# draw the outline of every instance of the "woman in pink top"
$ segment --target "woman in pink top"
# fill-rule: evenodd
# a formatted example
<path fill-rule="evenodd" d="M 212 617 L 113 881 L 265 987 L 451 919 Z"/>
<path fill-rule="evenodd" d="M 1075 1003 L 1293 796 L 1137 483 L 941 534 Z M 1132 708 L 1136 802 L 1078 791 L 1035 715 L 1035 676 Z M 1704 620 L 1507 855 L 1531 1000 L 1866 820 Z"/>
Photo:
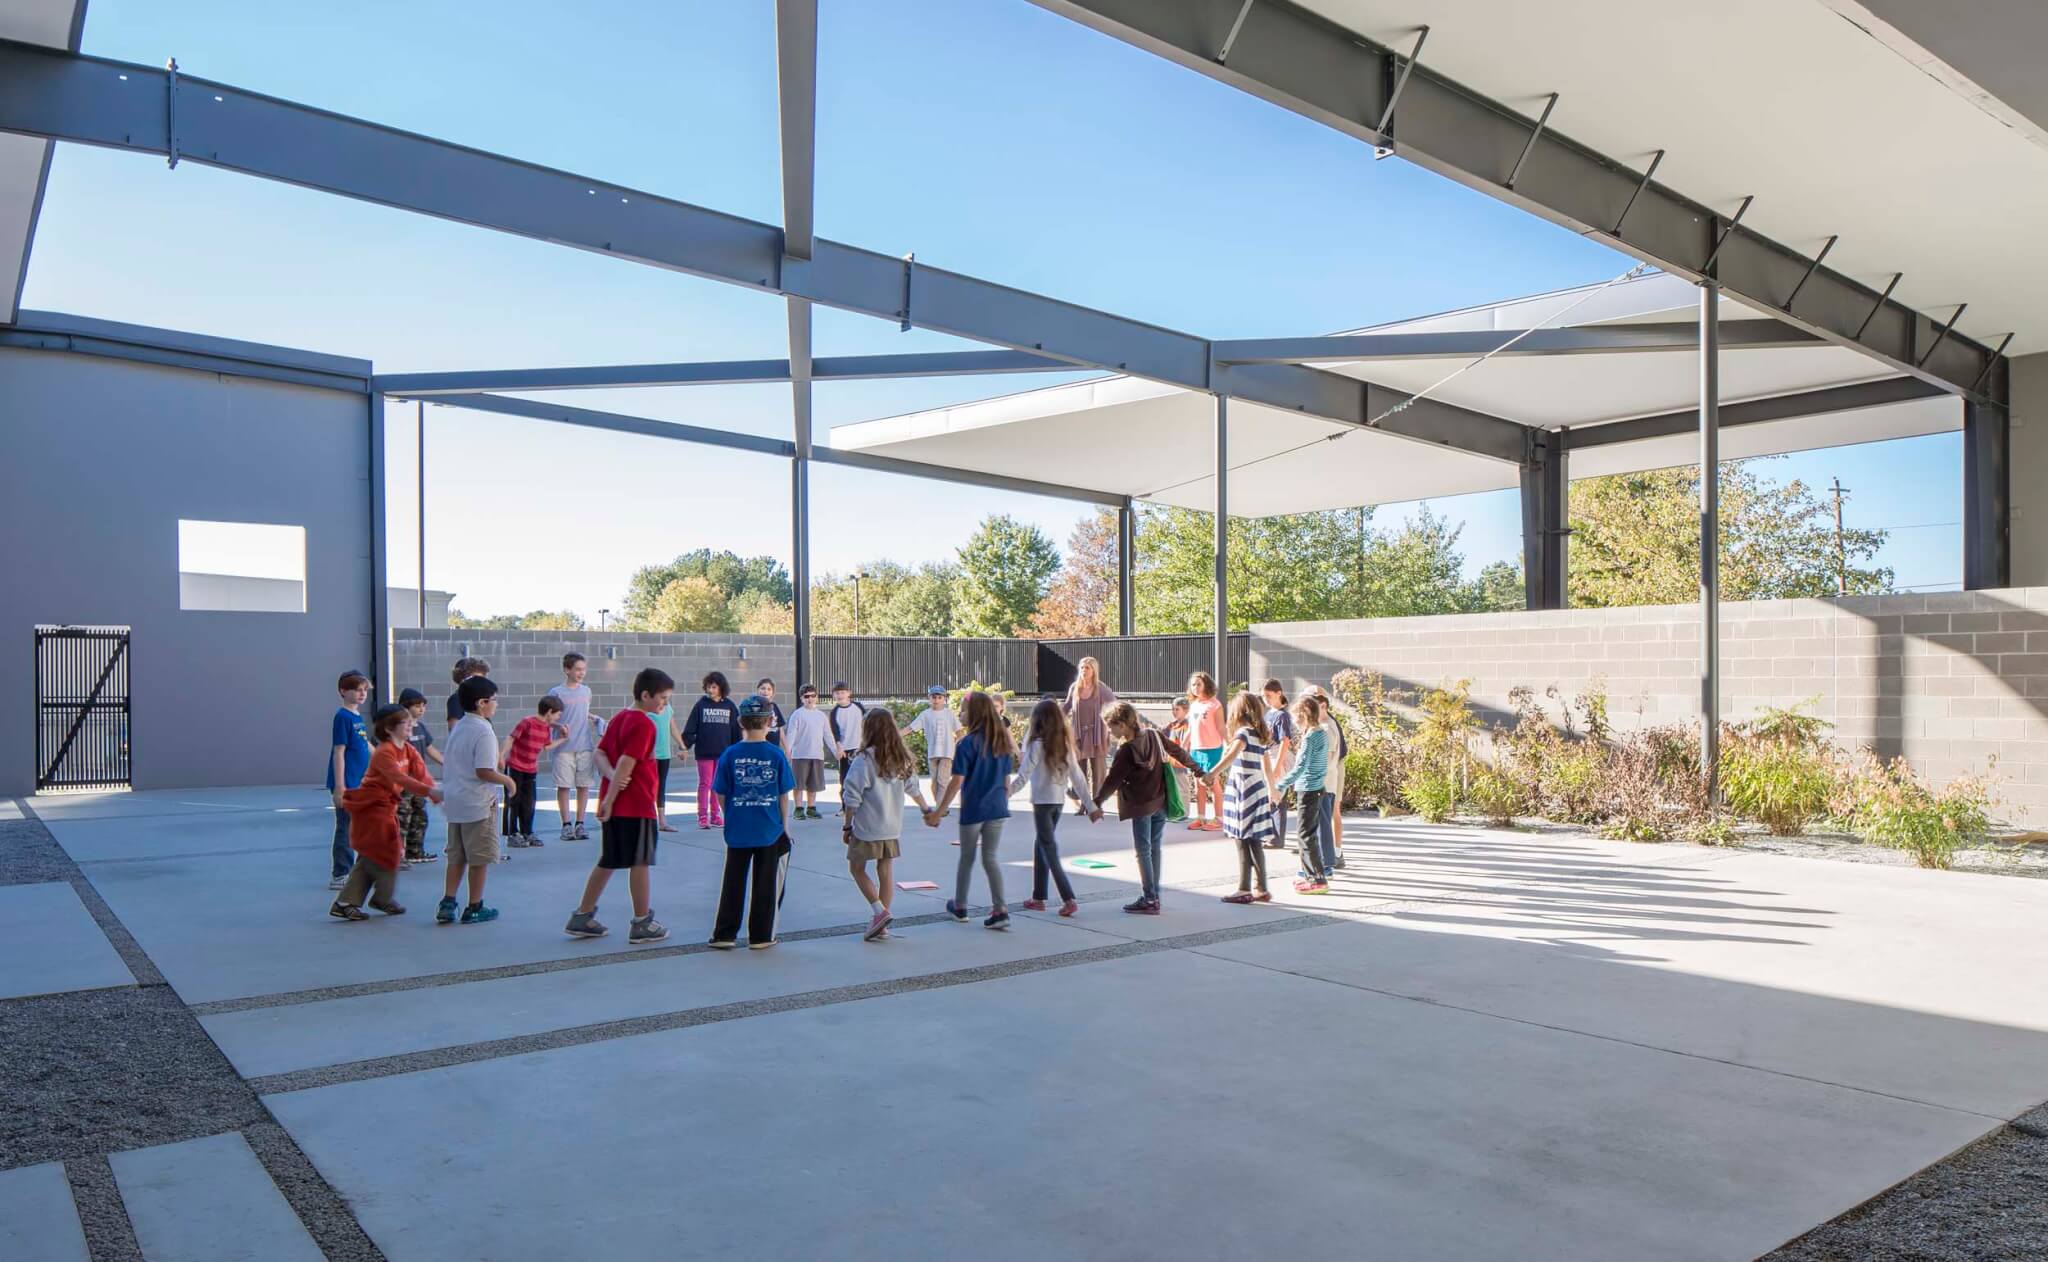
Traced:
<path fill-rule="evenodd" d="M 1074 739 L 1074 755 L 1093 792 L 1100 789 L 1108 764 L 1108 733 L 1102 715 L 1119 700 L 1113 690 L 1099 678 L 1099 662 L 1091 656 L 1079 660 L 1077 680 L 1070 688 L 1062 707 L 1070 722 Z"/>
<path fill-rule="evenodd" d="M 1208 778 L 1218 765 L 1225 747 L 1224 712 L 1214 679 L 1207 673 L 1197 671 L 1189 677 L 1187 688 L 1189 703 L 1189 752 L 1198 773 L 1195 783 L 1195 800 L 1190 809 L 1189 829 L 1200 831 L 1220 831 L 1222 810 L 1221 790 L 1210 785 Z"/>

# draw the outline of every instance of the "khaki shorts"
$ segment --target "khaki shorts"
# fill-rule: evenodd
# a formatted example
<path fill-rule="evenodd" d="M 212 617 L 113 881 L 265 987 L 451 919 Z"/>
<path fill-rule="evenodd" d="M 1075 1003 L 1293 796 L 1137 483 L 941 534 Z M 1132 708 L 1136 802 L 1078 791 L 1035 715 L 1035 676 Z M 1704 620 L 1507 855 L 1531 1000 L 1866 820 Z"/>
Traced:
<path fill-rule="evenodd" d="M 895 858 L 900 855 L 899 840 L 892 838 L 875 841 L 867 841 L 855 840 L 847 843 L 847 856 L 850 861 L 869 861 Z"/>
<path fill-rule="evenodd" d="M 495 863 L 500 855 L 498 823 L 494 813 L 480 821 L 468 823 L 448 822 L 445 852 L 449 863 L 456 866 L 480 866 Z"/>
<path fill-rule="evenodd" d="M 594 751 L 573 752 L 566 750 L 559 750 L 553 755 L 552 768 L 554 786 L 558 789 L 598 788 Z"/>
<path fill-rule="evenodd" d="M 802 792 L 816 792 L 824 790 L 825 782 L 822 759 L 799 758 L 792 760 L 793 780 L 793 789 Z"/>

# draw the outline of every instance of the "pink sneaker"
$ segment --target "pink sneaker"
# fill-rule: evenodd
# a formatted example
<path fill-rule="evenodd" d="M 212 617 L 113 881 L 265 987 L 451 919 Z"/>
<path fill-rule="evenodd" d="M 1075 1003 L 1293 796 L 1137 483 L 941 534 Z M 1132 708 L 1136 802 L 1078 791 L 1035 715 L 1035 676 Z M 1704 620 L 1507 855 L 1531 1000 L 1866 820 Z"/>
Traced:
<path fill-rule="evenodd" d="M 885 909 L 873 913 L 868 928 L 864 935 L 864 940 L 873 941 L 887 936 L 887 926 L 892 922 L 892 915 L 889 910 Z"/>
<path fill-rule="evenodd" d="M 1060 908 L 1058 914 L 1063 917 L 1073 917 L 1078 913 L 1079 905 L 1076 900 L 1067 899 Z"/>
<path fill-rule="evenodd" d="M 1044 899 L 1030 898 L 1021 902 L 1020 906 L 1024 909 L 1034 911 L 1044 911 L 1047 905 Z"/>

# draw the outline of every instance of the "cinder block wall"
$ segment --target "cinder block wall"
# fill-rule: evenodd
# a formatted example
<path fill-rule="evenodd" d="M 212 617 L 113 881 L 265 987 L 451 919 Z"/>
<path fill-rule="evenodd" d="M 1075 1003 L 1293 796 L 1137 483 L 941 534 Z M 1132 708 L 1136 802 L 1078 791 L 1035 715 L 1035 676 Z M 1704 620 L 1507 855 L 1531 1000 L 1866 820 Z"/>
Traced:
<path fill-rule="evenodd" d="M 2048 826 L 2048 587 L 1993 591 L 1737 603 L 1722 606 L 1722 713 L 1730 721 L 1818 697 L 1812 710 L 1834 722 L 1840 743 L 1907 757 L 1922 775 L 1937 781 L 1983 769 L 1995 755 L 2005 813 L 2016 822 Z M 1569 696 L 1602 679 L 1616 726 L 1682 722 L 1696 717 L 1699 695 L 1697 606 L 1685 605 L 1259 625 L 1252 628 L 1252 679 L 1278 677 L 1293 690 L 1353 666 L 1380 671 L 1394 688 L 1430 687 L 1470 678 L 1475 709 L 1489 722 L 1506 718 L 1510 688 L 1556 686 Z"/>
<path fill-rule="evenodd" d="M 631 681 L 640 669 L 654 665 L 677 679 L 677 706 L 686 711 L 696 698 L 702 676 L 713 669 L 725 672 L 737 693 L 751 692 L 759 677 L 775 678 L 780 701 L 793 694 L 794 641 L 787 637 L 700 633 L 680 634 L 396 628 L 392 634 L 392 657 L 398 689 L 417 688 L 430 697 L 429 715 L 438 719 L 452 686 L 450 672 L 458 656 L 479 656 L 491 664 L 490 678 L 500 687 L 496 726 L 502 737 L 523 716 L 532 713 L 540 696 L 562 682 L 561 659 L 566 652 L 581 652 L 588 660 L 587 684 L 592 688 L 595 711 L 606 717 L 629 705 Z"/>

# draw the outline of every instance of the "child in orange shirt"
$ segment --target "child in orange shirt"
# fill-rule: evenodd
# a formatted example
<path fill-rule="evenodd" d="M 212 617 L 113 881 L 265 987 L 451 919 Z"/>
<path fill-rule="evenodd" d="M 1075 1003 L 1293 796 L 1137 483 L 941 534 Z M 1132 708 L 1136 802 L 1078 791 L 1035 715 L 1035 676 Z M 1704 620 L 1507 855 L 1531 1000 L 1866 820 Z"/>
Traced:
<path fill-rule="evenodd" d="M 443 798 L 418 751 L 410 743 L 414 716 L 403 705 L 380 708 L 371 726 L 375 748 L 360 786 L 344 792 L 342 801 L 351 818 L 350 843 L 359 858 L 328 914 L 348 922 L 368 919 L 363 902 L 387 915 L 402 915 L 406 909 L 394 899 L 397 874 L 403 862 L 404 842 L 397 816 L 399 800 L 409 792 L 439 803 Z"/>

